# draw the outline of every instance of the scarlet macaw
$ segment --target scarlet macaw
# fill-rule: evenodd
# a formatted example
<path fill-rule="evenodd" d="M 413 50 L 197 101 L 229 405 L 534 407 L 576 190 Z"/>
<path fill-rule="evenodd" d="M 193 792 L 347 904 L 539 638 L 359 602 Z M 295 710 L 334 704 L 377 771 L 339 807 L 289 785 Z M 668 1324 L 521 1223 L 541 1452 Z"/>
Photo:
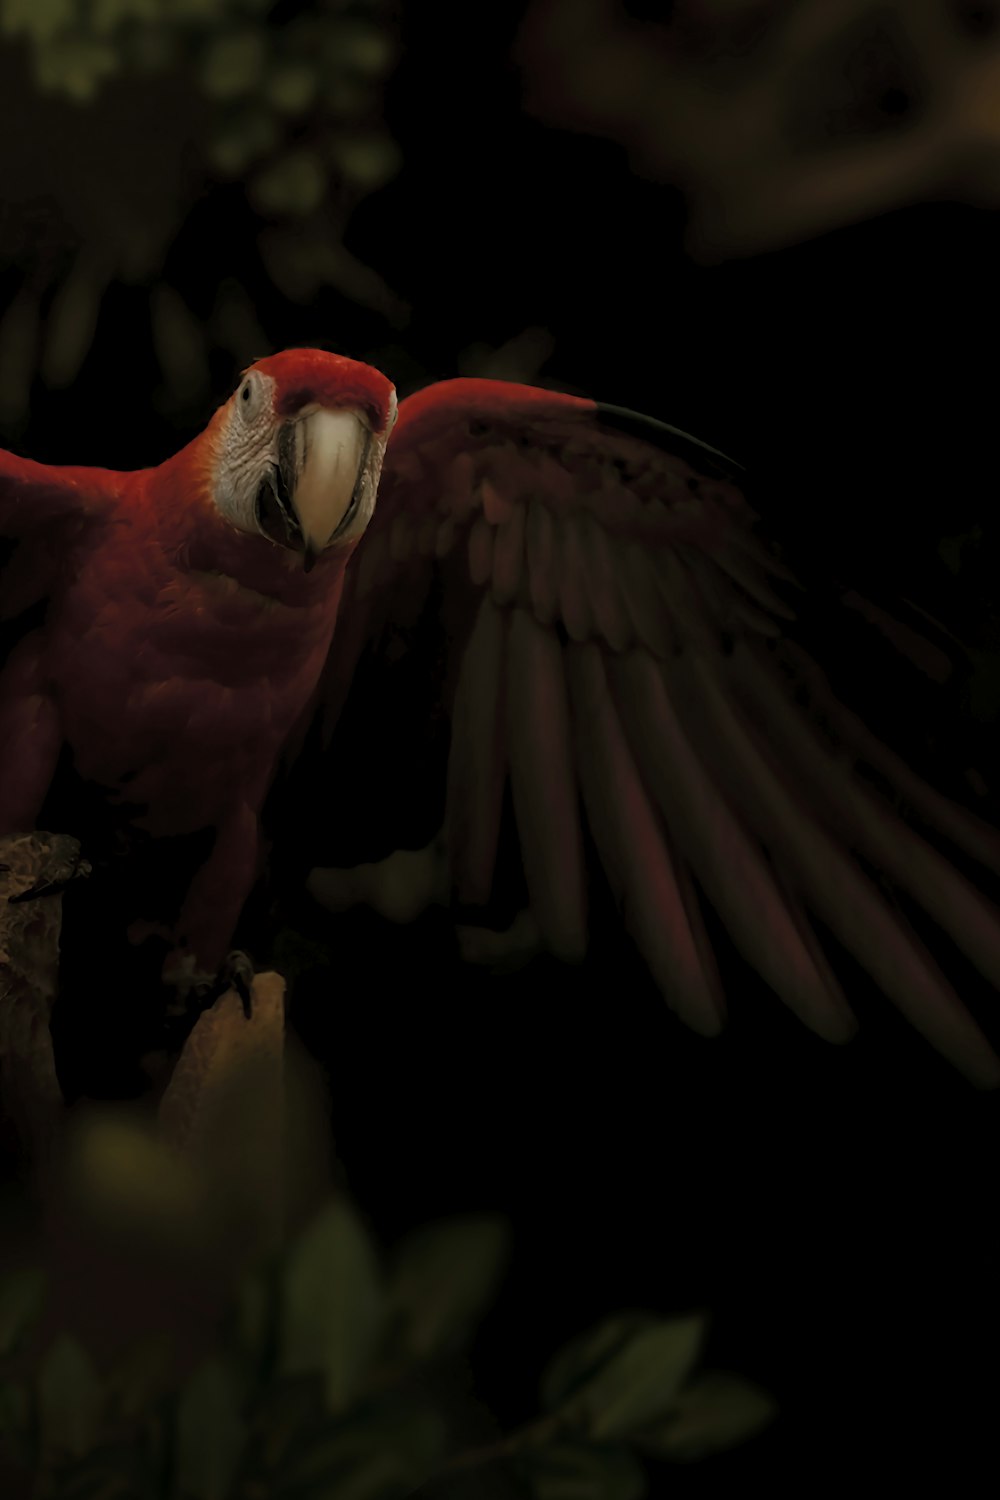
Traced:
<path fill-rule="evenodd" d="M 804 1022 L 826 1039 L 844 1041 L 856 1024 L 808 917 L 817 916 L 927 1038 L 980 1086 L 1000 1084 L 1000 1061 L 932 959 L 867 872 L 870 865 L 921 905 L 993 984 L 1000 987 L 1000 914 L 862 773 L 866 765 L 935 833 L 986 868 L 1000 871 L 1000 837 L 920 779 L 841 704 L 794 638 L 791 576 L 764 543 L 728 460 L 670 427 L 577 397 L 487 380 L 446 380 L 402 402 L 376 370 L 320 351 L 289 351 L 254 364 L 202 435 L 159 468 L 126 475 L 0 459 L 0 533 L 17 539 L 17 564 L 1 596 L 7 618 L 48 597 L 44 623 L 21 639 L 0 676 L 0 831 L 27 828 L 36 817 L 64 741 L 83 776 L 146 808 L 136 821 L 155 834 L 214 829 L 213 851 L 194 878 L 177 927 L 178 966 L 218 967 L 255 876 L 260 809 L 282 753 L 318 708 L 334 728 L 363 662 L 377 662 L 386 640 L 436 611 L 446 624 L 443 702 L 451 721 L 442 848 L 449 894 L 459 906 L 483 906 L 491 895 L 508 785 L 532 915 L 548 949 L 570 960 L 586 948 L 586 826 L 633 937 L 671 1007 L 703 1034 L 720 1029 L 724 1001 L 697 894 L 711 902 L 745 957 Z"/>
<path fill-rule="evenodd" d="M 370 367 L 317 351 L 294 351 L 263 360 L 245 373 L 236 391 L 195 440 L 157 468 L 130 473 L 42 466 L 5 453 L 0 458 L 0 534 L 17 542 L 0 594 L 0 618 L 14 618 L 47 599 L 44 623 L 20 638 L 0 674 L 0 832 L 30 829 L 42 807 L 65 743 L 80 776 L 128 802 L 136 827 L 156 837 L 212 829 L 212 852 L 192 881 L 179 920 L 172 974 L 217 971 L 256 871 L 259 811 L 279 754 L 318 679 L 332 637 L 347 559 L 371 516 L 385 444 L 397 410 L 392 384 Z"/>

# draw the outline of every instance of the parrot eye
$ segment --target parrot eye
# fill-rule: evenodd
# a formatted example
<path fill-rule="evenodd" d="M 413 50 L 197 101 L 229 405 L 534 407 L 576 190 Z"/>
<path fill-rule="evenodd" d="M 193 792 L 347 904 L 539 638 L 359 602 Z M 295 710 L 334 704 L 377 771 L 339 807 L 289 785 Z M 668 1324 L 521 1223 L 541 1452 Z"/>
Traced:
<path fill-rule="evenodd" d="M 265 383 L 258 375 L 250 374 L 244 380 L 238 390 L 237 404 L 242 417 L 250 419 L 256 416 L 261 404 L 261 400 L 265 389 Z"/>

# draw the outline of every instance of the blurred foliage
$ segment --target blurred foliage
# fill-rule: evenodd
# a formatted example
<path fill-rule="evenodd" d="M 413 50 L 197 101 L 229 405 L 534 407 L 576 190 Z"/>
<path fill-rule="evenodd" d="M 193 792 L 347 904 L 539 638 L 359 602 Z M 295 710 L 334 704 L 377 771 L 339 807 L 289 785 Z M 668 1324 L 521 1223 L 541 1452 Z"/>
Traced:
<path fill-rule="evenodd" d="M 625 7 L 612 0 L 534 0 L 518 43 L 530 110 L 551 123 L 605 135 L 625 146 L 634 169 L 682 189 L 689 203 L 688 246 L 697 256 L 711 260 L 787 245 L 910 203 L 945 199 L 995 205 L 1000 197 L 1000 6 L 991 0 L 681 0 L 667 7 Z"/>
<path fill-rule="evenodd" d="M 648 1492 L 643 1457 L 683 1461 L 723 1450 L 756 1434 L 774 1417 L 772 1401 L 747 1381 L 720 1373 L 691 1378 L 703 1330 L 703 1319 L 617 1318 L 559 1354 L 543 1383 L 553 1408 L 540 1419 L 498 1441 L 476 1441 L 492 1425 L 468 1394 L 467 1379 L 443 1377 L 442 1362 L 460 1356 L 470 1333 L 492 1300 L 507 1236 L 502 1221 L 474 1216 L 443 1222 L 403 1240 L 387 1267 L 349 1201 L 331 1198 L 287 1248 L 237 1284 L 213 1348 L 178 1376 L 169 1337 L 145 1335 L 103 1366 L 80 1338 L 64 1330 L 33 1341 L 42 1319 L 41 1282 L 34 1269 L 8 1276 L 0 1287 L 5 1337 L 0 1393 L 0 1458 L 6 1493 L 81 1500 L 263 1500 L 267 1497 L 335 1497 L 339 1500 L 394 1500 L 448 1475 L 448 1494 L 476 1495 L 483 1466 L 504 1465 L 537 1500 L 637 1500 Z M 427 1327 L 426 1303 L 435 1306 L 434 1337 L 415 1349 L 402 1332 L 409 1323 Z M 466 1293 L 478 1282 L 474 1307 Z"/>
<path fill-rule="evenodd" d="M 236 282 L 221 289 L 207 321 L 186 303 L 183 286 L 173 285 L 166 264 L 179 231 L 202 196 L 232 184 L 243 191 L 260 228 L 260 249 L 275 282 L 289 298 L 307 300 L 323 285 L 343 286 L 400 316 L 400 307 L 375 272 L 358 264 L 342 245 L 344 230 L 357 203 L 396 172 L 399 154 L 382 121 L 382 90 L 398 49 L 390 0 L 324 0 L 273 19 L 284 8 L 264 0 L 3 0 L 0 4 L 0 81 L 19 130 L 0 157 L 0 276 L 6 262 L 18 275 L 0 322 L 0 420 L 15 428 L 24 417 L 35 373 L 53 390 L 72 385 L 91 347 L 106 292 L 115 282 L 148 287 L 151 333 L 164 381 L 161 399 L 170 407 L 203 400 L 209 385 L 208 355 L 217 345 L 245 363 L 267 350 L 247 291 Z"/>
<path fill-rule="evenodd" d="M 285 1041 L 283 983 L 275 973 L 256 977 L 250 1018 L 232 990 L 196 1022 L 160 1102 L 157 1122 L 126 1108 L 72 1113 L 61 1172 L 48 1203 L 41 1253 L 0 1278 L 0 1493 L 43 1500 L 393 1500 L 442 1481 L 449 1495 L 480 1495 L 483 1470 L 506 1472 L 511 1492 L 548 1500 L 637 1500 L 647 1492 L 646 1459 L 684 1460 L 724 1449 L 757 1433 L 774 1415 L 771 1400 L 747 1382 L 722 1374 L 694 1376 L 707 1328 L 701 1314 L 666 1321 L 644 1312 L 615 1317 L 558 1352 L 541 1380 L 542 1416 L 502 1438 L 470 1385 L 469 1346 L 503 1279 L 511 1245 L 508 1225 L 499 1215 L 470 1213 L 415 1228 L 384 1254 L 351 1200 L 325 1174 L 305 1171 L 319 1192 L 302 1191 L 302 1159 L 322 1154 L 323 1129 L 296 1102 L 314 1086 L 315 1076 Z"/>

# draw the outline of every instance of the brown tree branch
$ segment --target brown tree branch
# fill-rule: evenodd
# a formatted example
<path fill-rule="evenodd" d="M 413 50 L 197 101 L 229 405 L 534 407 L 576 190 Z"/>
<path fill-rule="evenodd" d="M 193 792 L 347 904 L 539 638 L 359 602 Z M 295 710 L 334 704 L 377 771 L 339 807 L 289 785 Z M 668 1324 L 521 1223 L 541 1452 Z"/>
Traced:
<path fill-rule="evenodd" d="M 957 0 L 761 0 L 737 6 L 718 0 L 681 0 L 670 25 L 631 20 L 613 0 L 535 0 L 518 43 L 529 108 L 545 120 L 612 138 L 626 147 L 635 170 L 683 189 L 689 204 L 688 247 L 701 259 L 747 254 L 793 242 L 907 204 L 943 197 L 989 205 L 1000 198 L 1000 33 L 974 28 Z"/>
<path fill-rule="evenodd" d="M 49 1163 L 65 1104 L 57 1080 L 49 1023 L 57 989 L 62 900 L 58 885 L 79 867 L 79 845 L 66 836 L 39 832 L 0 839 L 0 1112 L 11 1121 L 26 1152 L 42 1168 Z M 40 886 L 38 898 L 17 900 Z"/>

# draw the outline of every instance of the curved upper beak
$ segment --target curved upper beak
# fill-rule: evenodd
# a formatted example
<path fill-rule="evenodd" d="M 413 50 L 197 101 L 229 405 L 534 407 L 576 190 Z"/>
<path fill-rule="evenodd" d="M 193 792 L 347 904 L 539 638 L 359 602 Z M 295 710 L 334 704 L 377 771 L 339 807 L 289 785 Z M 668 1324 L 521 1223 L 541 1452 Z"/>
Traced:
<path fill-rule="evenodd" d="M 301 537 L 306 569 L 310 568 L 320 552 L 350 523 L 365 473 L 372 432 L 357 411 L 316 409 L 285 424 L 279 436 L 278 453 L 280 481 Z"/>

